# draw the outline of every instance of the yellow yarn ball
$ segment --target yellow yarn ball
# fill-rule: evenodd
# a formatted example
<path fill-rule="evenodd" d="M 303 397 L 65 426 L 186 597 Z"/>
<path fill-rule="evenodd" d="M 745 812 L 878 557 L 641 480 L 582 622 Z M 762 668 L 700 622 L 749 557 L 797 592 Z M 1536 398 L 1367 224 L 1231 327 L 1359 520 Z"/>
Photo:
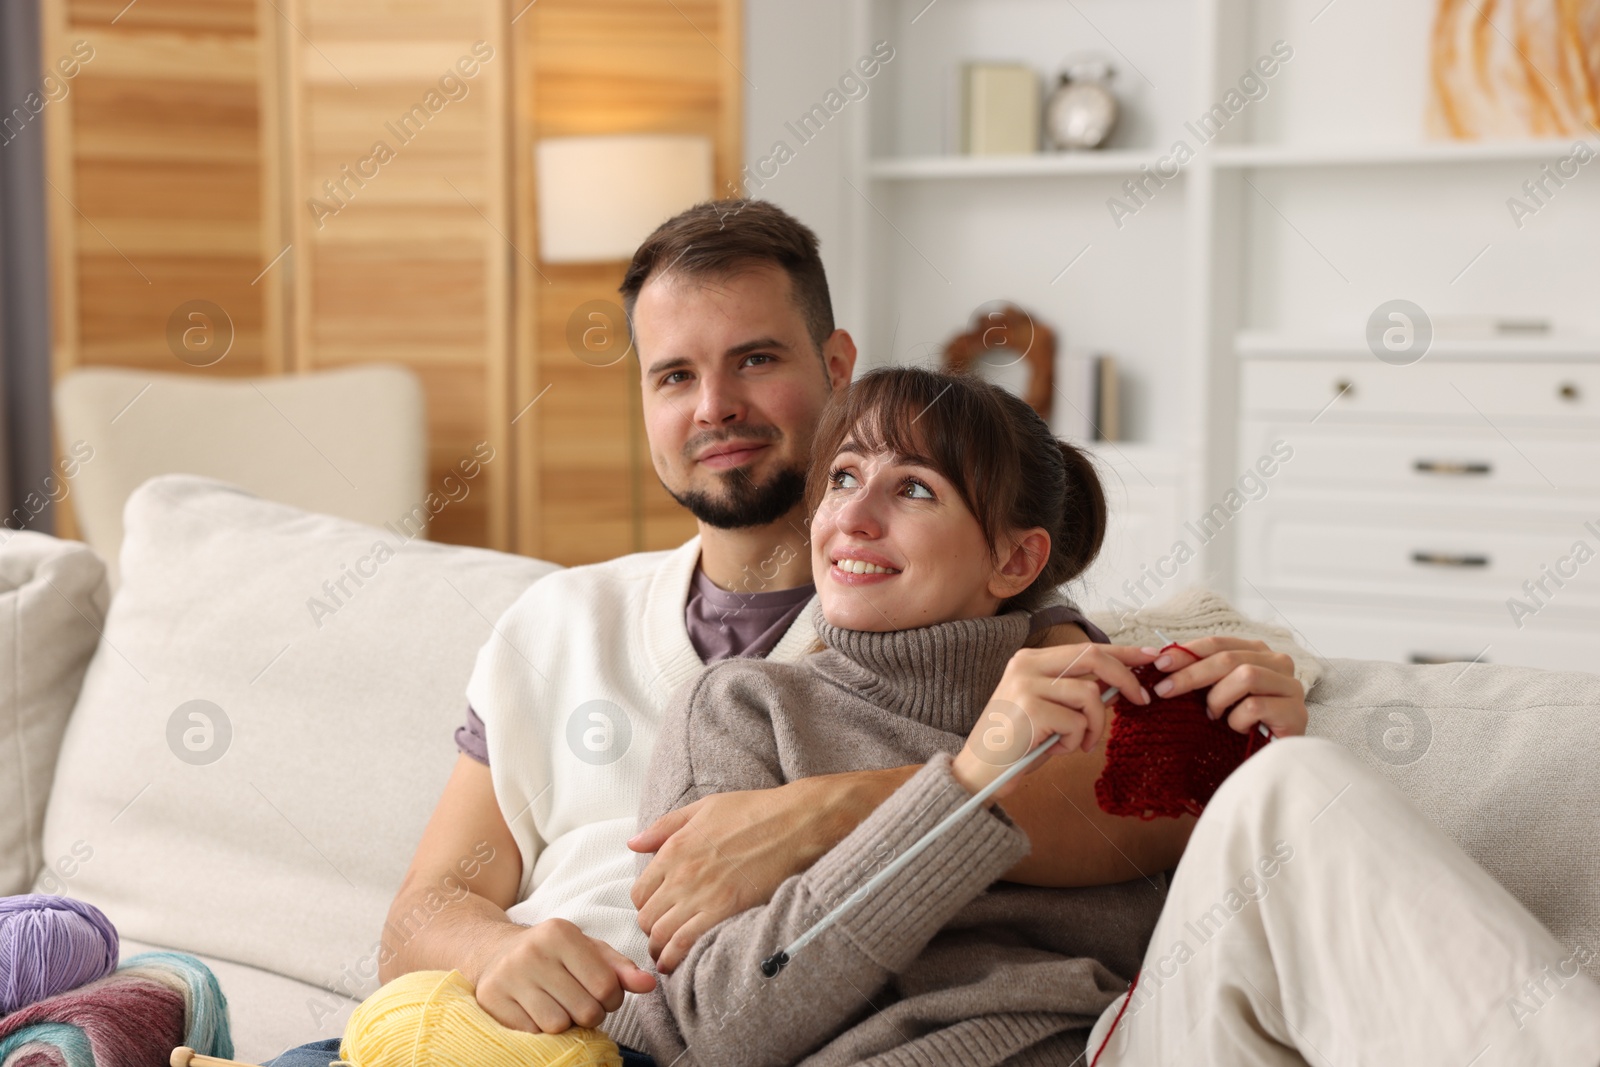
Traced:
<path fill-rule="evenodd" d="M 341 1044 L 340 1058 L 355 1067 L 426 1067 L 457 1063 L 474 1067 L 622 1067 L 618 1046 L 598 1030 L 575 1028 L 560 1034 L 538 1034 L 509 1029 L 496 1021 L 477 1004 L 473 986 L 457 971 L 418 971 L 394 979 L 364 1001 L 352 1015 Z"/>

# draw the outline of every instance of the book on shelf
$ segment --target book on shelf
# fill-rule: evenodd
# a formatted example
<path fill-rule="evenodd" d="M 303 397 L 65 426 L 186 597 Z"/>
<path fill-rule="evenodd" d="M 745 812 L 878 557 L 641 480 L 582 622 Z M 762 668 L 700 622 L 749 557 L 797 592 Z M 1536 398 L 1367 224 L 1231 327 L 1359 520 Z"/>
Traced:
<path fill-rule="evenodd" d="M 1105 354 L 1078 354 L 1068 353 L 1062 364 L 1062 387 L 1057 398 L 1054 429 L 1062 437 L 1075 442 L 1120 441 L 1119 386 L 1115 357 Z"/>
<path fill-rule="evenodd" d="M 1005 155 L 1038 153 L 1039 148 L 1040 110 L 1040 89 L 1037 75 L 1031 68 L 1018 64 L 968 63 L 962 69 L 962 104 L 961 149 L 966 155 Z"/>

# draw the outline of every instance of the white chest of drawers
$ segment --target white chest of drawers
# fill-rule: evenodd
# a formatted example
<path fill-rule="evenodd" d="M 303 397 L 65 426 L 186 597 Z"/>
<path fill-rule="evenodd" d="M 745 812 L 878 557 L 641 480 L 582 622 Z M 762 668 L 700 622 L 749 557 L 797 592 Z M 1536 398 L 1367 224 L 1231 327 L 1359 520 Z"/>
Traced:
<path fill-rule="evenodd" d="M 1389 366 L 1363 350 L 1256 343 L 1242 346 L 1240 471 L 1280 440 L 1294 450 L 1261 497 L 1240 512 L 1238 531 L 1239 601 L 1248 609 L 1287 620 L 1319 655 L 1418 661 L 1504 662 L 1556 669 L 1595 670 L 1600 663 L 1600 343 L 1591 352 L 1575 346 L 1439 345 L 1415 365 Z"/>

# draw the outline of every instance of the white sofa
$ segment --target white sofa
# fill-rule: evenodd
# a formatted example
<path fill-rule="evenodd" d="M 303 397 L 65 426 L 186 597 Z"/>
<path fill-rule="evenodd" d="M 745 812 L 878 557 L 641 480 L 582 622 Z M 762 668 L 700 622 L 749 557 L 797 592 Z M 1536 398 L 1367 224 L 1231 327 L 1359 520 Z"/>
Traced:
<path fill-rule="evenodd" d="M 267 502 L 207 478 L 170 474 L 145 483 L 127 504 L 119 592 L 107 595 L 104 564 L 84 545 L 33 534 L 0 534 L 0 662 L 17 677 L 0 688 L 0 892 L 63 891 L 103 907 L 124 936 L 124 955 L 158 946 L 194 953 L 214 968 L 230 1001 L 239 1058 L 258 1062 L 293 1044 L 339 1034 L 355 1000 L 375 988 L 375 948 L 387 906 L 456 754 L 452 743 L 476 649 L 494 639 L 496 617 L 552 564 L 501 553 L 398 539 L 393 532 Z M 1342 740 L 1403 789 L 1570 945 L 1600 946 L 1600 851 L 1589 810 L 1600 788 L 1600 676 L 1483 665 L 1412 666 L 1330 659 L 1310 695 L 1312 732 Z"/>

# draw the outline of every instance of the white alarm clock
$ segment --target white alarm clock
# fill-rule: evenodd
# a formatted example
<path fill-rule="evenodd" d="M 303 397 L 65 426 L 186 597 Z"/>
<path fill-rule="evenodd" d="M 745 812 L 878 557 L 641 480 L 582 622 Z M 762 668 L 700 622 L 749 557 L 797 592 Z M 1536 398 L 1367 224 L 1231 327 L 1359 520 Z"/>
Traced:
<path fill-rule="evenodd" d="M 1048 97 L 1045 114 L 1045 129 L 1051 145 L 1058 150 L 1093 149 L 1103 145 L 1116 124 L 1119 104 L 1107 85 L 1112 73 L 1110 64 L 1096 60 L 1071 65 L 1062 74 L 1058 85 Z"/>

